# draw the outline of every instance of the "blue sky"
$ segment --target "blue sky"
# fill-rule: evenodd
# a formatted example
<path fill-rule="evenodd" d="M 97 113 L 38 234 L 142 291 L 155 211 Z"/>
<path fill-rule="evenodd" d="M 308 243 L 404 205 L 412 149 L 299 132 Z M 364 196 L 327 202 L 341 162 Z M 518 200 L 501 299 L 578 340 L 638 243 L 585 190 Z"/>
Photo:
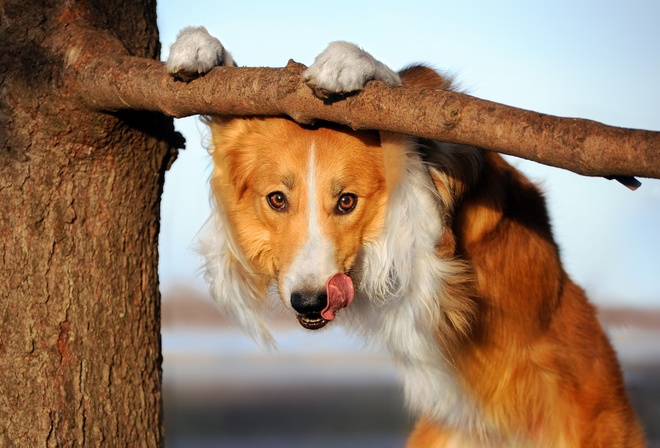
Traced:
<path fill-rule="evenodd" d="M 303 2 L 158 0 L 158 15 L 164 58 L 179 29 L 188 25 L 204 25 L 223 42 L 240 65 L 282 67 L 291 58 L 308 65 L 331 40 L 352 40 L 395 69 L 413 62 L 425 62 L 455 75 L 461 86 L 474 96 L 532 110 L 562 116 L 587 118 L 618 126 L 660 131 L 660 1 L 563 0 L 548 2 L 512 1 L 363 1 Z M 597 178 L 590 178 L 512 158 L 514 164 L 543 186 L 547 196 L 553 224 L 567 270 L 597 304 L 660 307 L 660 181 L 645 179 L 639 191 L 632 192 L 617 183 Z M 207 183 L 211 164 L 201 144 L 206 130 L 194 117 L 175 122 L 188 144 L 166 177 L 160 242 L 162 290 L 184 282 L 204 288 L 198 272 L 199 258 L 194 251 L 196 233 L 210 212 Z"/>

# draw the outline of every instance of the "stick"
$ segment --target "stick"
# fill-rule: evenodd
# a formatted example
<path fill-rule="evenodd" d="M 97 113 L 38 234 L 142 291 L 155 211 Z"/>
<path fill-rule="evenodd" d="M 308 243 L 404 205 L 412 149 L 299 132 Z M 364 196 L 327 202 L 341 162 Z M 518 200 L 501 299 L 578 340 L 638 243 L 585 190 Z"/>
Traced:
<path fill-rule="evenodd" d="M 516 108 L 454 92 L 412 87 L 389 87 L 379 82 L 372 82 L 360 93 L 332 103 L 320 101 L 300 79 L 305 66 L 292 61 L 284 68 L 246 68 L 218 67 L 202 77 L 188 83 L 172 80 L 161 62 L 124 55 L 93 52 L 93 37 L 79 40 L 75 61 L 70 61 L 69 70 L 75 80 L 75 92 L 85 105 L 96 110 L 115 111 L 124 109 L 156 111 L 175 117 L 195 115 L 286 115 L 301 123 L 323 120 L 344 124 L 356 129 L 378 129 L 483 148 L 570 170 L 581 175 L 601 176 L 629 181 L 631 176 L 660 178 L 660 132 L 619 128 L 584 119 L 562 118 Z"/>

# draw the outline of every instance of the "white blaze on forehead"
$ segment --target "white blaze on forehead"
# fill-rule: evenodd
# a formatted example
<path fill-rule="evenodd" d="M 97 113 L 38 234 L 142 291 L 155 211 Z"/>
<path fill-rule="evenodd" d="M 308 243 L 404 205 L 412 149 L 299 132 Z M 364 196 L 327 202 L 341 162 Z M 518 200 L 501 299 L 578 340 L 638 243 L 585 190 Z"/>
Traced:
<path fill-rule="evenodd" d="M 313 142 L 309 150 L 308 168 L 307 198 L 308 220 L 308 230 L 310 239 L 314 239 L 320 235 L 320 231 L 318 219 L 318 207 L 316 195 L 317 195 L 315 160 L 315 147 Z"/>
<path fill-rule="evenodd" d="M 320 221 L 323 215 L 322 206 L 322 195 L 319 195 L 320 187 L 317 182 L 317 169 L 315 161 L 315 147 L 313 142 L 309 152 L 306 192 L 306 207 L 301 207 L 301 212 L 307 214 L 307 238 L 298 251 L 293 261 L 284 274 L 283 281 L 285 303 L 289 300 L 292 292 L 302 290 L 324 290 L 327 280 L 338 271 L 335 260 L 335 250 L 333 244 L 323 233 Z"/>

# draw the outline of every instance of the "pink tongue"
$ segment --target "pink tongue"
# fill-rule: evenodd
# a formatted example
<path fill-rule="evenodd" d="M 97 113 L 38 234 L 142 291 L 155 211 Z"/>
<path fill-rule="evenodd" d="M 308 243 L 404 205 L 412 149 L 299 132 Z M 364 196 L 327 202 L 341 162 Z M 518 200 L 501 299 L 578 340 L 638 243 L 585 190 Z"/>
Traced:
<path fill-rule="evenodd" d="M 350 305 L 353 299 L 354 293 L 354 289 L 352 281 L 348 276 L 342 273 L 337 273 L 328 280 L 326 287 L 328 302 L 327 306 L 321 313 L 322 317 L 327 320 L 334 320 L 336 311 Z"/>

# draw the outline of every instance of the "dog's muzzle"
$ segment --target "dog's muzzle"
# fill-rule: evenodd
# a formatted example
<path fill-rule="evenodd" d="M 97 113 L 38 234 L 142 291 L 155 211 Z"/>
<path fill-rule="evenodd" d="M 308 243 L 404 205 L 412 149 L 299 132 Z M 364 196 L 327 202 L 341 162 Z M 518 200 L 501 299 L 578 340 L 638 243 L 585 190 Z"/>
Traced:
<path fill-rule="evenodd" d="M 325 291 L 320 290 L 312 291 L 307 290 L 295 291 L 291 294 L 291 305 L 297 313 L 297 318 L 300 324 L 306 329 L 315 330 L 322 328 L 330 321 L 335 319 L 337 310 L 349 306 L 353 299 L 354 293 L 353 282 L 346 274 L 338 273 L 331 277 L 327 282 Z"/>

